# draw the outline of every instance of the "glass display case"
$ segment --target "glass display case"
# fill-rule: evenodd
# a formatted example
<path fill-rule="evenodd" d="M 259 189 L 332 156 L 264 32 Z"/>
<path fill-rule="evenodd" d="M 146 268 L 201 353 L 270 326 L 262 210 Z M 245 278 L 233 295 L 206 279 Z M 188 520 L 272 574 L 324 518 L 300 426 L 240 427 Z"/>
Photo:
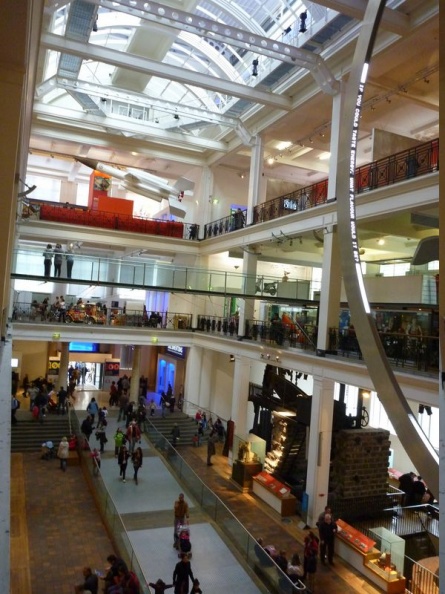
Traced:
<path fill-rule="evenodd" d="M 263 439 L 253 434 L 250 434 L 246 436 L 241 436 L 235 435 L 233 443 L 233 456 L 234 462 L 239 461 L 245 463 L 257 463 L 264 464 L 266 453 L 266 441 Z"/>
<path fill-rule="evenodd" d="M 261 472 L 266 453 L 266 444 L 265 440 L 252 434 L 243 437 L 235 435 L 233 445 L 233 455 L 232 478 L 245 492 L 252 488 L 252 477 Z"/>
<path fill-rule="evenodd" d="M 376 546 L 379 550 L 380 554 L 378 558 L 372 561 L 375 571 L 379 569 L 387 574 L 387 579 L 393 576 L 395 580 L 400 572 L 403 572 L 405 552 L 405 540 L 383 527 L 378 527 L 370 530 L 370 533 L 376 542 Z"/>

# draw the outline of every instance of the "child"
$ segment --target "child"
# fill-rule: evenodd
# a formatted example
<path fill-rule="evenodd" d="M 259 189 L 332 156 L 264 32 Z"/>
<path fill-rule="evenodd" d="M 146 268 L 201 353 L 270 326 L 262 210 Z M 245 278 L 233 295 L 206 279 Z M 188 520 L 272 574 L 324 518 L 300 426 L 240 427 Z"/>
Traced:
<path fill-rule="evenodd" d="M 164 594 L 165 590 L 173 587 L 173 584 L 169 585 L 165 584 L 165 583 L 162 579 L 158 579 L 156 583 L 149 583 L 149 586 L 153 588 L 154 590 L 154 594 Z"/>
<path fill-rule="evenodd" d="M 126 440 L 125 436 L 123 432 L 120 428 L 118 428 L 114 437 L 115 447 L 115 458 L 117 458 L 120 449 L 123 444 L 124 446 L 124 444 Z"/>
<path fill-rule="evenodd" d="M 96 449 L 98 448 L 94 448 L 91 453 L 90 455 L 92 459 L 93 467 L 93 474 L 98 476 L 101 465 L 101 457 L 100 452 Z"/>
<path fill-rule="evenodd" d="M 193 581 L 192 590 L 191 588 L 190 594 L 202 594 L 202 591 L 199 586 L 200 586 L 200 583 L 198 579 L 196 577 Z"/>

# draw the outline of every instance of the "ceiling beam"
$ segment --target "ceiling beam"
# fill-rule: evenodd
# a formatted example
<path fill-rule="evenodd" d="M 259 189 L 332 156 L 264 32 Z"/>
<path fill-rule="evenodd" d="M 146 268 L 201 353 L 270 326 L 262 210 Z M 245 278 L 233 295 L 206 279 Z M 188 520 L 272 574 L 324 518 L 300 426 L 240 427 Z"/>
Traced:
<path fill-rule="evenodd" d="M 100 131 L 112 131 L 127 136 L 147 137 L 152 141 L 166 143 L 171 146 L 199 151 L 208 149 L 226 152 L 228 147 L 227 143 L 210 139 L 167 131 L 151 123 L 137 120 L 131 121 L 131 118 L 116 118 L 109 116 L 102 118 L 98 116 L 75 110 L 41 104 L 34 104 L 34 116 L 42 121 L 63 122 L 75 128 L 85 129 L 85 124 L 88 124 L 89 130 L 96 129 Z"/>
<path fill-rule="evenodd" d="M 327 8 L 334 10 L 342 14 L 356 19 L 362 21 L 369 0 L 317 0 L 316 3 Z M 387 8 L 383 11 L 383 16 L 380 24 L 381 28 L 400 35 L 408 33 L 410 29 L 410 20 L 409 16 L 401 12 Z"/>
<path fill-rule="evenodd" d="M 179 162 L 184 165 L 202 167 L 207 164 L 202 154 L 187 150 L 181 150 L 170 146 L 161 142 L 158 144 L 151 142 L 152 138 L 144 139 L 112 134 L 104 130 L 94 130 L 83 127 L 70 128 L 63 124 L 48 121 L 40 122 L 38 120 L 33 122 L 30 144 L 30 150 L 41 150 L 41 142 L 43 138 L 49 141 L 61 141 L 65 146 L 72 143 L 72 152 L 64 149 L 67 156 L 78 156 L 78 146 L 87 143 L 96 148 L 103 148 L 118 151 L 136 152 L 147 156 Z M 131 163 L 125 163 L 126 166 L 131 166 Z"/>
<path fill-rule="evenodd" d="M 191 70 L 157 62 L 153 60 L 91 44 L 80 43 L 73 40 L 69 40 L 62 36 L 45 32 L 42 36 L 41 43 L 42 47 L 61 53 L 66 53 L 78 56 L 85 60 L 101 62 L 142 74 L 155 76 L 189 86 L 189 85 L 241 98 L 272 107 L 288 110 L 292 109 L 290 98 L 267 91 L 262 91 L 249 86 L 195 72 Z"/>
<path fill-rule="evenodd" d="M 109 0 L 88 0 L 96 4 L 107 7 L 114 11 L 121 11 L 129 14 L 133 14 L 142 20 L 153 22 L 181 31 L 186 31 L 201 37 L 208 37 L 215 40 L 274 59 L 290 63 L 309 70 L 317 81 L 323 91 L 332 94 L 337 94 L 340 85 L 328 68 L 323 58 L 311 51 L 299 48 L 259 34 L 252 30 L 246 30 L 235 27 L 192 13 L 180 10 L 176 6 L 172 7 L 154 2 L 138 2 L 134 0 L 121 0 L 119 4 Z"/>

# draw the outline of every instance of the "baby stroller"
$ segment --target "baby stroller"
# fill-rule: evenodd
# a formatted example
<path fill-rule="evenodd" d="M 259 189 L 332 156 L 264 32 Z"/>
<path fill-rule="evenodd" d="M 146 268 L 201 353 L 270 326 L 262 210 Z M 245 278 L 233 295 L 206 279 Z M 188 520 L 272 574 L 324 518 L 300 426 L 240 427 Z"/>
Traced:
<path fill-rule="evenodd" d="M 190 529 L 188 524 L 186 525 L 179 525 L 177 530 L 178 542 L 178 557 L 181 557 L 182 553 L 187 553 L 188 557 L 191 558 L 193 553 L 191 551 L 192 547 L 190 539 Z"/>
<path fill-rule="evenodd" d="M 41 444 L 41 459 L 48 460 L 55 458 L 56 458 L 56 453 L 53 442 L 49 440 Z"/>

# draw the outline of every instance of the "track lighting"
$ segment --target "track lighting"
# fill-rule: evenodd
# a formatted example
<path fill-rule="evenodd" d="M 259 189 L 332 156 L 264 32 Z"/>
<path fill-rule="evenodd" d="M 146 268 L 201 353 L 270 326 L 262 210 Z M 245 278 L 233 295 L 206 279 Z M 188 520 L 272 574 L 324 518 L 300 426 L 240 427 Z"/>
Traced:
<path fill-rule="evenodd" d="M 254 59 L 252 63 L 252 76 L 258 76 L 258 67 L 259 63 L 258 59 Z"/>
<path fill-rule="evenodd" d="M 283 35 L 286 35 L 291 32 L 291 26 L 288 27 L 283 31 Z"/>
<path fill-rule="evenodd" d="M 431 406 L 420 404 L 419 405 L 418 410 L 419 414 L 423 414 L 425 411 L 429 417 L 430 416 L 432 415 L 432 410 Z"/>
<path fill-rule="evenodd" d="M 299 17 L 300 19 L 299 31 L 300 33 L 304 33 L 307 31 L 306 24 L 307 16 L 307 12 L 305 11 L 306 12 L 302 12 Z"/>

